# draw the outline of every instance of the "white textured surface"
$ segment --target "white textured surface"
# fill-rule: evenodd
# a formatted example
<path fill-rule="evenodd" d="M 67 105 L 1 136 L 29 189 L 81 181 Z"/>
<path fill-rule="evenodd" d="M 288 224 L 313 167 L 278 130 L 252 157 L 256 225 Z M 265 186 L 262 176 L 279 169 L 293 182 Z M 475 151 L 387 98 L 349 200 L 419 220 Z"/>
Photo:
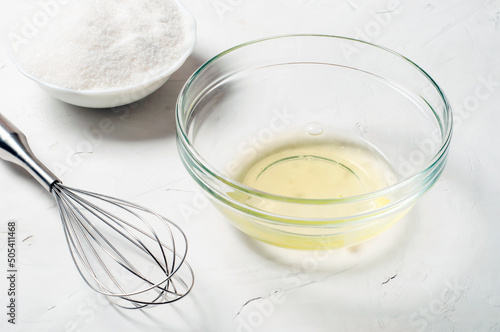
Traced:
<path fill-rule="evenodd" d="M 196 17 L 198 25 L 198 45 L 184 66 L 158 91 L 141 102 L 112 110 L 94 110 L 74 107 L 50 98 L 34 84 L 17 72 L 4 51 L 0 52 L 0 111 L 25 131 L 36 154 L 68 184 L 121 197 L 148 206 L 179 222 L 188 235 L 191 246 L 189 257 L 196 274 L 196 285 L 190 296 L 175 304 L 142 312 L 117 310 L 92 292 L 81 280 L 71 261 L 52 197 L 20 170 L 5 163 L 0 163 L 0 305 L 0 331 L 13 331 L 391 331 L 500 331 L 500 179 L 499 175 L 500 111 L 500 0 L 452 1 L 375 1 L 345 0 L 185 0 L 184 4 Z M 177 95 L 188 76 L 202 63 L 226 48 L 248 40 L 271 35 L 306 32 L 360 37 L 396 50 L 422 66 L 444 89 L 455 110 L 456 125 L 448 166 L 440 180 L 408 216 L 393 229 L 356 249 L 305 253 L 270 247 L 246 238 L 219 216 L 202 198 L 180 163 L 175 146 L 174 107 Z M 6 307 L 7 294 L 5 234 L 8 220 L 16 220 L 18 225 L 18 309 L 16 325 L 7 324 Z M 0 17 L 0 32 L 5 36 L 8 26 L 27 8 L 24 1 L 3 1 Z"/>

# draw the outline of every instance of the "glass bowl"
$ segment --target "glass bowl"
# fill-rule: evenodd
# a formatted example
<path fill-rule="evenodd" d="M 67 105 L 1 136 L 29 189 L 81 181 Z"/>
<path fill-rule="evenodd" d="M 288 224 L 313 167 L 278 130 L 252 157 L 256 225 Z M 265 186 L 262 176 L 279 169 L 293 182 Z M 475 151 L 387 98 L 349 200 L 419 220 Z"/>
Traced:
<path fill-rule="evenodd" d="M 401 55 L 385 48 L 362 41 L 334 36 L 314 35 L 289 35 L 253 41 L 230 49 L 213 58 L 195 72 L 181 91 L 176 107 L 177 143 L 181 158 L 190 175 L 203 189 L 213 203 L 238 229 L 259 240 L 279 246 L 304 249 L 337 248 L 356 244 L 384 231 L 402 218 L 438 179 L 445 165 L 452 132 L 452 113 L 446 97 L 431 77 L 415 64 Z"/>

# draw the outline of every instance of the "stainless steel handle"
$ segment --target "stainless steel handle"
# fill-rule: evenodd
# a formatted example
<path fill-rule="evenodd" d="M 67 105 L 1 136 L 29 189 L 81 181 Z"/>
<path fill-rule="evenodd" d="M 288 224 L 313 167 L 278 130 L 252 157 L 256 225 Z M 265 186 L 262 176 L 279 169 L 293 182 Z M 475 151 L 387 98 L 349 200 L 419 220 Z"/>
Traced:
<path fill-rule="evenodd" d="M 29 146 L 26 136 L 13 124 L 0 113 L 0 158 L 7 161 L 14 163 L 22 167 L 30 173 L 39 183 L 43 185 L 46 190 L 51 191 L 52 185 L 56 182 L 60 182 L 58 178 L 35 157 Z"/>

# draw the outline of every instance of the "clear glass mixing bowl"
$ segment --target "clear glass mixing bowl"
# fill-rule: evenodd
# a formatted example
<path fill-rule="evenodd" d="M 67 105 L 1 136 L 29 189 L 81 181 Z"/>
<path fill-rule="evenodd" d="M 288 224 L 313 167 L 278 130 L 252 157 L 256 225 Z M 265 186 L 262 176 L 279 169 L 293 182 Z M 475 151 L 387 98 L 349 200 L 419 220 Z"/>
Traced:
<path fill-rule="evenodd" d="M 414 63 L 391 50 L 365 42 L 341 37 L 317 35 L 288 35 L 255 41 L 235 47 L 213 58 L 196 71 L 183 88 L 178 100 L 176 113 L 178 149 L 185 167 L 215 205 L 237 228 L 255 238 L 279 246 L 308 249 L 341 247 L 359 243 L 387 229 L 406 214 L 421 195 L 436 182 L 445 167 L 452 131 L 452 116 L 450 106 L 445 96 L 433 79 Z M 253 182 L 245 181 L 253 171 Z M 298 194 L 289 194 L 293 188 Z"/>

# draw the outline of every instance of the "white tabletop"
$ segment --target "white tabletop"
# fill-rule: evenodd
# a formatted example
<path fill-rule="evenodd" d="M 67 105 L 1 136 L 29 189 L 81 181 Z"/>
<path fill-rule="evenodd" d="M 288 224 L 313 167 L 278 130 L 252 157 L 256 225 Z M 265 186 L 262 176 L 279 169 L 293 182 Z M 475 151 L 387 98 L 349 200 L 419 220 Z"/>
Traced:
<path fill-rule="evenodd" d="M 196 283 L 189 296 L 174 304 L 143 311 L 126 311 L 115 308 L 85 285 L 71 260 L 53 198 L 24 172 L 6 163 L 0 163 L 0 318 L 0 331 L 377 331 L 500 331 L 500 152 L 500 111 L 500 1 L 439 1 L 357 0 L 183 0 L 198 22 L 198 42 L 193 54 L 179 71 L 158 91 L 140 102 L 111 111 L 87 109 L 69 105 L 52 98 L 16 70 L 3 48 L 0 54 L 0 111 L 26 133 L 33 150 L 66 184 L 127 199 L 151 208 L 178 222 L 189 238 L 190 248 L 188 259 L 196 273 Z M 455 111 L 455 128 L 448 164 L 440 180 L 418 203 L 408 216 L 387 232 L 356 248 L 321 252 L 303 252 L 272 247 L 248 238 L 233 227 L 210 206 L 181 164 L 175 145 L 174 105 L 182 85 L 198 66 L 216 54 L 234 45 L 257 38 L 288 33 L 320 33 L 360 38 L 385 46 L 403 54 L 424 68 L 445 91 Z M 16 325 L 8 324 L 7 227 L 9 220 L 16 223 L 17 248 Z M 27 1 L 4 1 L 0 13 L 0 34 L 5 35 L 9 25 L 23 14 Z M 99 132 L 99 122 L 111 120 L 113 131 Z"/>

